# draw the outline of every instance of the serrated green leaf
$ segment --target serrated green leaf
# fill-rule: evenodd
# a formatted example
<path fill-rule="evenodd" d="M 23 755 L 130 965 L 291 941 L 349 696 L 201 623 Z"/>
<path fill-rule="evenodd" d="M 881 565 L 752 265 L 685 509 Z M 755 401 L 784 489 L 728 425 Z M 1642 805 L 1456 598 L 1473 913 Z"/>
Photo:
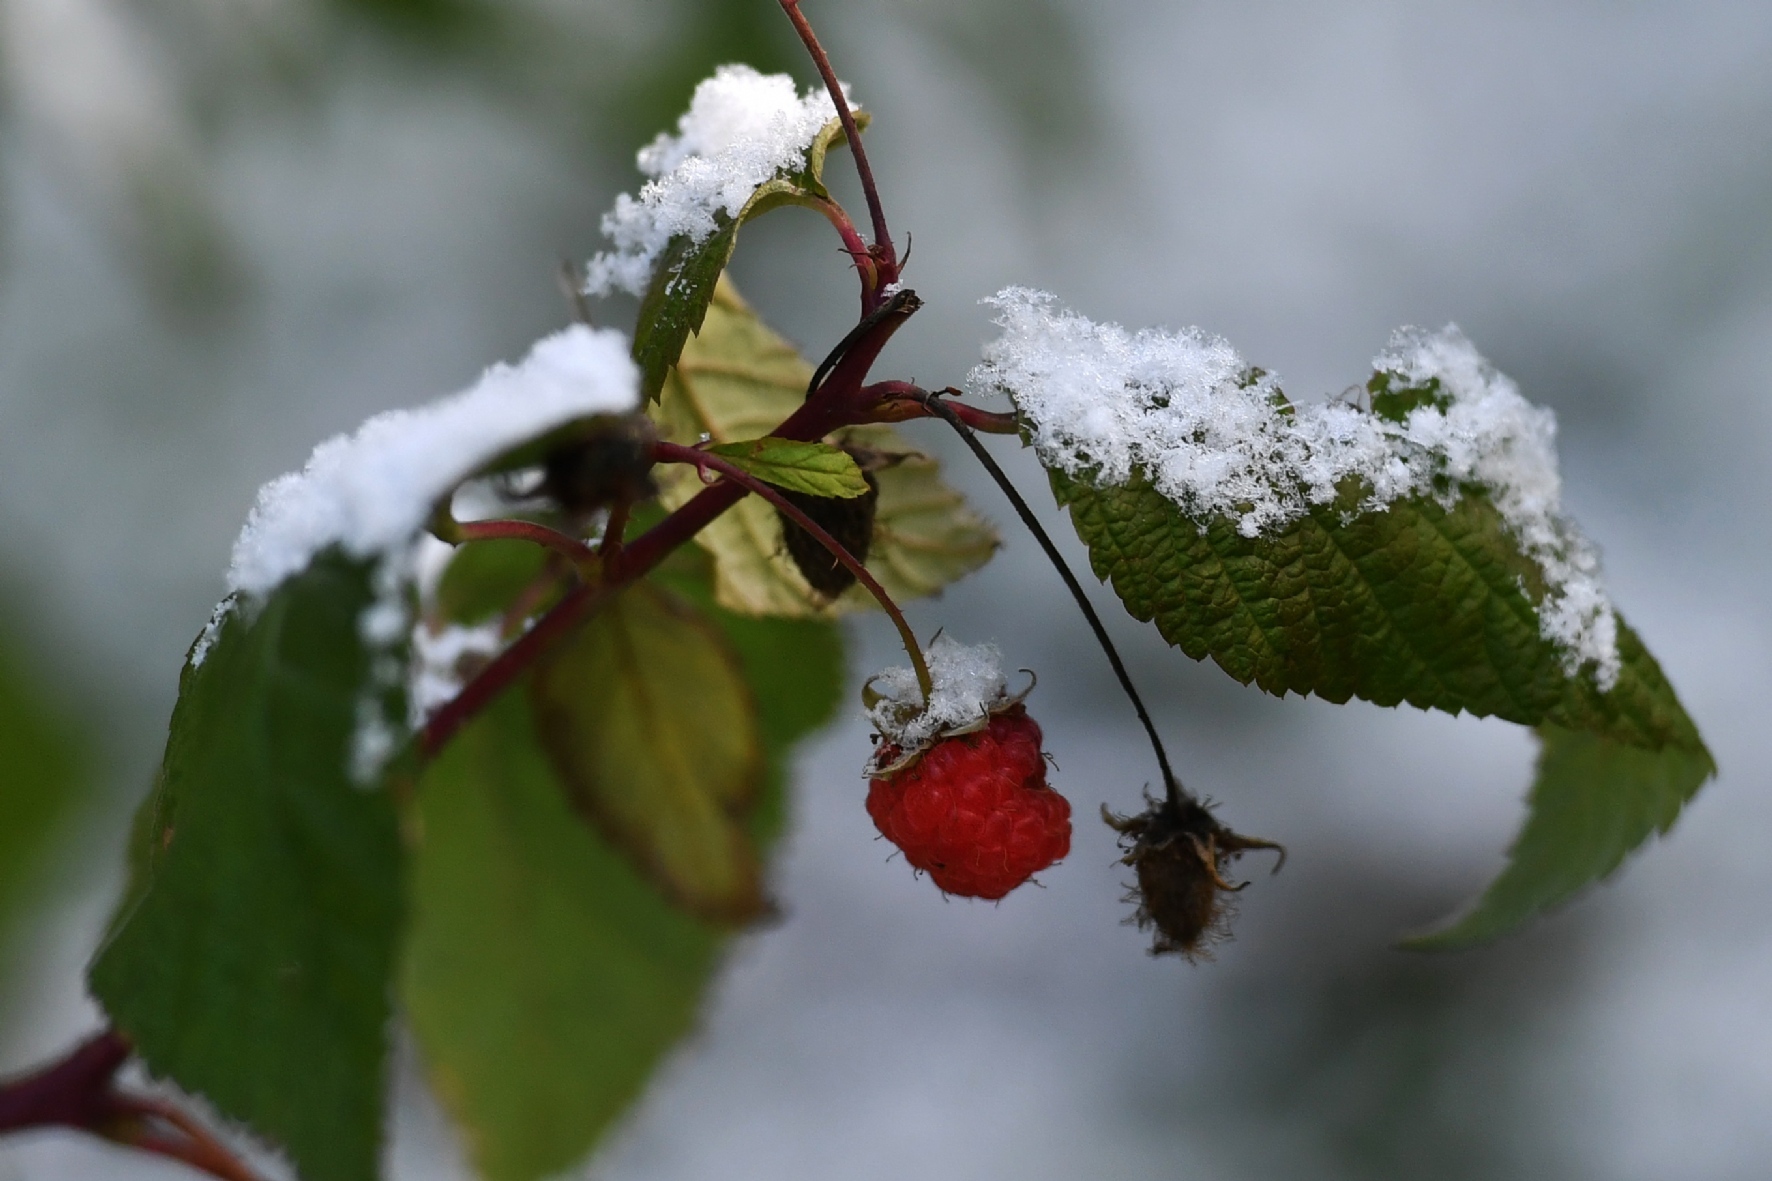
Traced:
<path fill-rule="evenodd" d="M 1566 673 L 1562 652 L 1540 635 L 1537 605 L 1546 592 L 1541 570 L 1522 553 L 1486 494 L 1470 490 L 1448 507 L 1426 498 L 1395 502 L 1383 511 L 1361 511 L 1357 488 L 1270 534 L 1245 538 L 1227 518 L 1197 524 L 1137 474 L 1125 487 L 1096 488 L 1055 471 L 1050 474 L 1057 501 L 1068 508 L 1098 576 L 1111 582 L 1132 615 L 1155 623 L 1164 638 L 1197 660 L 1209 657 L 1234 678 L 1280 696 L 1292 691 L 1342 702 L 1354 697 L 1389 706 L 1402 704 L 1578 731 L 1619 750 L 1587 764 L 1596 774 L 1629 767 L 1628 750 L 1662 753 L 1696 776 L 1682 800 L 1714 771 L 1709 752 L 1657 664 L 1628 625 L 1617 623 L 1622 671 L 1613 689 L 1602 693 L 1591 676 Z M 1565 862 L 1542 854 L 1535 837 L 1533 851 L 1461 930 L 1496 934 L 1593 879 L 1598 862 L 1571 845 Z M 1535 826 L 1541 808 L 1558 815 L 1587 814 L 1602 829 L 1613 821 L 1560 799 L 1574 780 L 1566 775 L 1546 782 L 1533 799 Z M 1605 845 L 1604 834 L 1587 837 L 1588 846 Z M 1633 846 L 1618 847 L 1607 868 Z"/>
<path fill-rule="evenodd" d="M 651 412 L 664 439 L 693 445 L 705 434 L 718 444 L 764 436 L 801 405 L 812 369 L 790 345 L 766 326 L 726 280 L 721 282 L 702 333 L 686 347 Z M 999 544 L 995 533 L 940 476 L 939 463 L 912 450 L 895 429 L 864 425 L 839 432 L 826 441 L 885 458 L 872 472 L 879 486 L 874 536 L 866 567 L 899 602 L 932 594 L 987 562 Z M 716 597 L 721 606 L 749 615 L 825 618 L 874 607 L 872 598 L 859 586 L 831 601 L 816 593 L 785 553 L 779 519 L 770 504 L 749 496 L 697 535 L 696 542 L 714 556 Z M 693 468 L 663 464 L 657 471 L 662 500 L 671 509 L 689 501 L 702 487 Z"/>
<path fill-rule="evenodd" d="M 360 636 L 360 616 L 372 601 L 370 569 L 333 551 L 287 582 L 255 609 L 231 612 L 202 663 L 185 669 L 157 790 L 140 831 L 149 839 L 139 876 L 88 973 L 92 990 L 150 1067 L 287 1148 L 306 1181 L 373 1181 L 377 1173 L 391 973 L 401 914 L 401 850 L 390 795 L 354 783 L 347 769 L 374 663 Z"/>
<path fill-rule="evenodd" d="M 1653 835 L 1668 832 L 1684 806 L 1716 769 L 1707 755 L 1672 746 L 1652 751 L 1592 734 L 1547 725 L 1538 731 L 1542 745 L 1526 823 L 1509 852 L 1508 865 L 1469 910 L 1437 930 L 1405 941 L 1404 946 L 1421 951 L 1454 949 L 1495 938 L 1612 873 L 1629 853 Z"/>
<path fill-rule="evenodd" d="M 461 1130 L 477 1168 L 492 1181 L 528 1181 L 564 1171 L 586 1154 L 637 1095 L 664 1052 L 691 1028 L 724 939 L 664 900 L 618 851 L 574 817 L 538 743 L 524 693 L 509 693 L 459 736 L 427 772 L 417 799 L 411 886 L 413 912 L 401 991 L 436 1089 Z M 829 717 L 842 690 L 842 655 L 834 626 L 806 621 L 742 619 L 709 607 L 731 642 L 756 693 L 770 771 L 749 826 L 766 843 L 780 826 L 782 774 L 791 743 Z M 679 571 L 670 584 L 705 607 L 710 598 L 707 572 Z"/>
<path fill-rule="evenodd" d="M 708 452 L 722 457 L 749 474 L 778 487 L 815 496 L 847 499 L 865 495 L 870 490 L 855 460 L 846 452 L 830 444 L 801 442 L 771 437 L 742 442 L 722 444 L 708 448 Z"/>
<path fill-rule="evenodd" d="M 532 680 L 532 703 L 542 743 L 575 805 L 665 893 L 690 912 L 714 922 L 744 923 L 766 910 L 758 858 L 745 826 L 764 773 L 756 703 L 734 655 L 712 626 L 680 600 L 644 583 L 622 592 L 551 654 Z"/>
<path fill-rule="evenodd" d="M 55 848 L 76 811 L 89 800 L 90 780 L 77 725 L 47 703 L 11 644 L 0 642 L 0 784 L 0 892 L 0 972 L 5 968 L 6 943 L 16 924 L 37 898 Z M 0 1022 L 8 1015 L 0 1002 Z"/>
<path fill-rule="evenodd" d="M 821 182 L 828 148 L 845 137 L 840 122 L 833 119 L 822 128 L 808 149 L 805 168 L 790 175 L 779 175 L 758 188 L 735 217 L 717 214 L 718 229 L 699 242 L 680 234 L 666 246 L 642 303 L 635 328 L 634 355 L 642 370 L 642 389 L 645 400 L 656 400 L 671 366 L 675 364 L 690 336 L 700 331 L 720 277 L 734 253 L 739 228 L 748 221 L 774 209 L 790 205 L 812 206 L 829 195 Z M 868 117 L 857 111 L 858 127 L 866 128 Z"/>

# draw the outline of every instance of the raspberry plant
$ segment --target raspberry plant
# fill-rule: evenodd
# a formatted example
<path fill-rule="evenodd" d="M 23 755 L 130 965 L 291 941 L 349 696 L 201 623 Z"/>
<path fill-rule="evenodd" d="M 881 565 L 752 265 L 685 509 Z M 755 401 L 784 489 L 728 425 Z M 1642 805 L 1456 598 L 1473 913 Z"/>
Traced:
<path fill-rule="evenodd" d="M 960 390 L 875 378 L 875 359 L 918 310 L 861 140 L 865 123 L 794 0 L 779 0 L 821 75 L 811 91 L 731 65 L 700 86 L 681 124 L 639 154 L 650 181 L 604 219 L 614 249 L 590 261 L 578 300 L 625 290 L 642 297 L 632 336 L 576 323 L 452 399 L 374 419 L 264 489 L 236 546 L 227 596 L 189 652 L 157 782 L 135 825 L 129 886 L 88 975 L 111 1024 L 55 1063 L 0 1087 L 0 1131 L 56 1125 L 82 1129 L 228 1179 L 254 1173 L 179 1105 L 117 1083 L 130 1056 L 278 1148 L 308 1181 L 368 1181 L 378 1175 L 391 1021 L 410 1023 L 434 1086 L 488 1179 L 532 1181 L 583 1158 L 688 1028 L 730 933 L 771 914 L 767 855 L 784 822 L 786 757 L 833 713 L 844 682 L 839 616 L 880 607 L 899 629 L 910 665 L 868 679 L 862 702 L 877 732 L 856 806 L 940 892 L 995 900 L 1058 864 L 1070 848 L 1071 805 L 1048 784 L 1040 727 L 1001 673 L 996 648 L 940 638 L 925 651 L 896 604 L 935 592 L 989 560 L 998 538 L 895 425 L 930 418 L 951 427 L 993 476 L 1073 594 L 1151 740 L 1157 783 L 1142 814 L 1101 813 L 1122 839 L 1136 923 L 1153 931 L 1152 951 L 1200 959 L 1227 930 L 1232 861 L 1276 843 L 1238 834 L 1184 786 L 1088 598 L 978 433 L 1033 446 L 1103 580 L 1171 645 L 1261 689 L 1498 717 L 1536 729 L 1543 747 L 1524 825 L 1500 876 L 1469 908 L 1411 945 L 1436 950 L 1492 938 L 1576 894 L 1673 821 L 1715 765 L 1651 654 L 1605 598 L 1593 550 L 1560 508 L 1553 424 L 1454 331 L 1399 333 L 1354 396 L 1300 405 L 1216 337 L 1095 324 L 1021 288 L 995 296 L 1002 333 Z M 788 205 L 819 213 L 836 232 L 860 285 L 857 325 L 814 367 L 767 327 L 723 275 L 747 221 Z M 848 148 L 867 203 L 864 230 L 823 183 L 832 150 Z"/>

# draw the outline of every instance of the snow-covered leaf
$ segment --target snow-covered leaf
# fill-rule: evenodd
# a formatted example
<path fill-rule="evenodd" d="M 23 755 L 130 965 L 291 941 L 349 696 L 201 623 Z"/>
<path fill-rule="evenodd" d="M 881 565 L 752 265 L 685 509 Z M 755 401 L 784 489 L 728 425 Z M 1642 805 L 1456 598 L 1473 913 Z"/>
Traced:
<path fill-rule="evenodd" d="M 266 601 L 244 605 L 222 618 L 203 661 L 185 668 L 156 792 L 144 806 L 131 888 L 88 974 L 91 990 L 150 1067 L 286 1148 L 306 1181 L 372 1181 L 378 1175 L 391 976 L 402 909 L 402 854 L 390 794 L 356 781 L 351 766 L 388 712 L 398 717 L 398 692 L 385 687 L 378 663 L 398 665 L 397 652 L 374 652 L 363 638 L 363 620 L 376 604 L 371 567 L 332 551 L 282 583 Z"/>
<path fill-rule="evenodd" d="M 352 433 L 321 442 L 301 471 L 288 473 L 264 485 L 234 547 L 228 578 L 229 591 L 250 601 L 267 596 L 329 549 L 377 565 L 382 599 L 395 605 L 413 573 L 409 565 L 415 541 L 439 505 L 467 478 L 512 461 L 526 446 L 565 430 L 601 429 L 638 409 L 638 374 L 621 333 L 574 326 L 537 342 L 520 364 L 491 366 L 471 388 L 416 408 L 395 410 L 374 416 Z M 192 656 L 200 664 L 207 650 L 207 636 Z"/>
<path fill-rule="evenodd" d="M 36 898 L 58 840 L 64 836 L 74 814 L 89 800 L 90 780 L 81 728 L 51 704 L 41 687 L 34 682 L 9 637 L 0 637 L 0 782 L 6 785 L 0 791 L 0 975 L 5 971 L 6 942 L 15 922 Z M 0 1000 L 0 1023 L 7 1017 L 5 1002 Z"/>
<path fill-rule="evenodd" d="M 1659 667 L 1604 595 L 1593 550 L 1561 511 L 1551 415 L 1529 404 L 1455 332 L 1398 334 L 1365 392 L 1370 408 L 1348 401 L 1294 407 L 1270 375 L 1248 368 L 1224 342 L 1195 331 L 1133 333 L 1049 310 L 1050 297 L 1012 290 L 997 298 L 1005 331 L 973 378 L 974 386 L 1009 392 L 1100 577 L 1111 582 L 1129 611 L 1195 659 L 1211 658 L 1236 679 L 1279 695 L 1289 692 L 1491 716 L 1580 736 L 1588 756 L 1549 755 L 1513 865 L 1471 916 L 1437 939 L 1436 946 L 1496 934 L 1608 871 L 1715 771 L 1705 746 Z M 1651 799 L 1655 824 L 1630 819 Z"/>
<path fill-rule="evenodd" d="M 766 437 L 743 442 L 720 444 L 709 448 L 710 453 L 720 456 L 756 478 L 787 490 L 820 497 L 849 499 L 866 495 L 869 489 L 860 469 L 848 453 L 832 445 Z"/>
<path fill-rule="evenodd" d="M 635 198 L 623 193 L 601 226 L 615 249 L 595 256 L 587 268 L 586 291 L 596 296 L 624 290 L 644 297 L 635 330 L 634 357 L 641 364 L 645 397 L 654 398 L 689 335 L 699 330 L 719 277 L 735 249 L 737 233 L 745 221 L 787 204 L 814 205 L 828 197 L 822 178 L 828 149 L 846 138 L 828 94 L 819 86 L 799 95 L 789 75 L 763 75 L 745 65 L 727 65 L 699 85 L 675 135 L 662 134 L 638 155 L 639 168 L 652 178 Z M 866 127 L 867 114 L 856 111 L 857 128 Z"/>
<path fill-rule="evenodd" d="M 702 332 L 688 344 L 651 412 L 667 440 L 693 445 L 704 433 L 717 444 L 766 436 L 802 403 L 812 369 L 791 346 L 763 323 L 727 281 L 722 281 Z M 880 489 L 867 568 L 898 601 L 929 595 L 983 565 L 996 550 L 997 535 L 940 476 L 939 463 L 914 451 L 890 426 L 847 428 L 827 440 L 853 452 L 871 454 L 881 462 L 869 466 Z M 827 618 L 872 606 L 874 601 L 859 586 L 831 601 L 814 591 L 786 554 L 778 514 L 758 497 L 747 497 L 697 535 L 697 542 L 715 556 L 715 589 L 720 605 L 746 614 Z M 695 471 L 683 465 L 669 465 L 657 470 L 663 501 L 671 509 L 689 501 L 702 487 Z"/>
<path fill-rule="evenodd" d="M 532 681 L 533 706 L 542 743 L 576 807 L 676 904 L 708 921 L 737 924 L 756 918 L 766 909 L 758 858 L 744 823 L 756 804 L 764 770 L 756 704 L 735 654 L 707 620 L 676 597 L 644 584 L 624 590 L 549 656 Z"/>
<path fill-rule="evenodd" d="M 690 1029 L 723 942 L 718 932 L 670 904 L 598 830 L 577 822 L 537 738 L 526 695 L 514 691 L 468 727 L 427 771 L 417 799 L 411 883 L 412 913 L 401 990 L 437 1093 L 458 1123 L 478 1170 L 491 1181 L 526 1181 L 563 1172 L 588 1152 L 639 1092 L 662 1055 Z M 766 845 L 780 828 L 786 760 L 793 743 L 828 718 L 842 690 L 842 653 L 835 627 L 817 622 L 739 618 L 711 606 L 705 558 L 689 554 L 670 581 L 718 623 L 755 693 L 770 768 L 746 829 Z"/>

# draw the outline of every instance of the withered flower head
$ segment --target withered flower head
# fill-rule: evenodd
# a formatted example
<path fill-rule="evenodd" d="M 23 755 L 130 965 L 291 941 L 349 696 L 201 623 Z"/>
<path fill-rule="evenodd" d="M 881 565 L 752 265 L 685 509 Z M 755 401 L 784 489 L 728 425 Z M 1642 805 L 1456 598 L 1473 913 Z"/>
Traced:
<path fill-rule="evenodd" d="M 1103 820 L 1120 834 L 1123 864 L 1134 867 L 1137 881 L 1125 898 L 1138 906 L 1128 921 L 1143 929 L 1155 928 L 1151 955 L 1178 954 L 1192 961 L 1211 958 L 1210 945 L 1229 938 L 1233 896 L 1249 883 L 1232 883 L 1224 876 L 1229 864 L 1250 849 L 1274 849 L 1284 861 L 1284 847 L 1270 841 L 1242 836 L 1217 822 L 1206 805 L 1180 792 L 1175 798 L 1158 801 L 1147 796 L 1147 810 L 1135 816 L 1121 817 L 1102 807 Z"/>

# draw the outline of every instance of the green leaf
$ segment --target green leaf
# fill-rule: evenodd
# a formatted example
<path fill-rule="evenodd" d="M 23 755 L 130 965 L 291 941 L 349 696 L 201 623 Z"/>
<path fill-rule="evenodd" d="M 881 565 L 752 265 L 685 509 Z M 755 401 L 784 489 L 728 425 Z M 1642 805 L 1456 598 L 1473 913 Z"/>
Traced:
<path fill-rule="evenodd" d="M 91 784 L 78 726 L 47 703 L 11 644 L 0 642 L 0 780 L 5 786 L 0 789 L 0 960 L 4 960 L 5 942 L 12 929 L 39 896 L 55 848 L 77 810 L 89 801 Z M 0 1021 L 7 1016 L 0 1002 Z"/>
<path fill-rule="evenodd" d="M 664 439 L 692 445 L 705 434 L 718 445 L 765 436 L 801 405 L 812 369 L 790 345 L 765 325 L 727 281 L 722 281 L 701 334 L 685 348 L 652 412 Z M 847 428 L 826 440 L 858 452 L 875 452 L 885 461 L 872 472 L 879 486 L 874 535 L 866 565 L 888 592 L 900 602 L 934 593 L 988 562 L 999 542 L 995 533 L 940 476 L 939 463 L 916 452 L 889 426 Z M 816 593 L 785 553 L 779 518 L 770 504 L 749 496 L 698 534 L 697 543 L 715 557 L 715 593 L 720 606 L 749 615 L 825 618 L 876 607 L 868 593 L 859 586 L 831 601 Z M 702 488 L 695 470 L 683 465 L 662 465 L 656 472 L 663 502 L 671 509 L 687 502 Z"/>
<path fill-rule="evenodd" d="M 330 551 L 254 608 L 237 603 L 201 663 L 184 670 L 157 791 L 145 806 L 136 880 L 88 974 L 91 989 L 155 1073 L 166 1076 L 286 1147 L 306 1181 L 371 1181 L 377 1175 L 391 971 L 402 910 L 402 855 L 390 793 L 356 784 L 347 769 L 375 669 L 359 632 L 363 612 L 373 601 L 370 569 Z M 377 691 L 385 710 L 395 694 Z"/>
<path fill-rule="evenodd" d="M 465 625 L 479 624 L 501 615 L 523 591 L 533 585 L 546 569 L 549 552 L 530 542 L 512 539 L 493 539 L 460 545 L 451 557 L 437 585 L 434 610 L 444 621 Z"/>
<path fill-rule="evenodd" d="M 1124 487 L 1096 488 L 1055 471 L 1049 474 L 1059 503 L 1068 507 L 1098 576 L 1110 581 L 1132 615 L 1154 622 L 1165 639 L 1196 659 L 1211 658 L 1236 680 L 1281 696 L 1290 691 L 1340 702 L 1356 697 L 1389 706 L 1404 703 L 1580 732 L 1608 746 L 1668 755 L 1692 781 L 1682 800 L 1714 770 L 1708 750 L 1656 662 L 1622 619 L 1618 625 L 1622 672 L 1614 688 L 1602 693 L 1590 675 L 1568 675 L 1560 651 L 1540 635 L 1537 606 L 1546 591 L 1541 570 L 1522 554 L 1487 495 L 1469 490 L 1448 508 L 1428 498 L 1395 502 L 1386 511 L 1360 511 L 1361 490 L 1349 488 L 1337 504 L 1316 507 L 1283 529 L 1250 539 L 1224 517 L 1197 524 L 1138 474 Z M 1580 849 L 1606 844 L 1602 835 L 1570 845 L 1564 861 L 1540 852 L 1518 863 L 1501 896 L 1458 929 L 1493 934 L 1605 872 Z M 1615 821 L 1563 801 L 1576 777 L 1562 774 L 1534 792 L 1532 828 L 1541 812 L 1585 815 L 1608 832 Z M 1631 764 L 1624 749 L 1586 763 L 1593 774 L 1612 774 Z M 1606 869 L 1633 845 L 1622 845 Z"/>
<path fill-rule="evenodd" d="M 1469 910 L 1435 931 L 1407 940 L 1403 946 L 1421 950 L 1454 949 L 1496 937 L 1612 873 L 1628 853 L 1655 834 L 1666 834 L 1684 806 L 1716 769 L 1707 755 L 1672 746 L 1652 751 L 1591 734 L 1545 725 L 1538 730 L 1542 745 L 1527 821 L 1511 849 L 1507 867 Z"/>
<path fill-rule="evenodd" d="M 412 916 L 401 991 L 435 1088 L 461 1130 L 476 1167 L 491 1181 L 527 1181 L 560 1173 L 582 1158 L 633 1100 L 664 1053 L 691 1028 L 724 941 L 719 933 L 669 904 L 598 831 L 577 821 L 537 739 L 526 694 L 512 691 L 466 729 L 427 771 L 416 800 L 411 878 Z M 791 743 L 829 717 L 842 690 L 842 655 L 835 627 L 815 622 L 741 619 L 712 608 L 756 692 L 770 770 L 751 822 L 753 834 L 766 841 L 780 825 L 782 774 Z M 709 602 L 708 572 L 679 571 L 670 584 L 702 604 Z"/>
<path fill-rule="evenodd" d="M 673 901 L 710 922 L 744 923 L 766 911 L 759 861 L 744 822 L 756 802 L 764 768 L 755 699 L 722 635 L 684 603 L 647 584 L 624 591 L 554 651 L 532 681 L 533 706 L 542 742 L 575 805 Z"/>
<path fill-rule="evenodd" d="M 828 148 L 844 137 L 840 123 L 834 119 L 825 124 L 808 149 L 805 167 L 797 173 L 779 175 L 762 185 L 751 196 L 735 218 L 717 214 L 718 229 L 697 243 L 687 235 L 676 236 L 665 249 L 642 303 L 635 328 L 634 357 L 642 369 L 642 392 L 647 400 L 657 399 L 670 367 L 676 363 L 690 336 L 700 331 L 720 278 L 735 250 L 738 231 L 744 223 L 771 210 L 788 205 L 813 206 L 828 195 L 821 180 Z M 856 112 L 858 127 L 867 126 L 867 114 Z"/>
<path fill-rule="evenodd" d="M 855 460 L 841 449 L 825 443 L 808 443 L 772 437 L 766 437 L 743 442 L 722 444 L 708 448 L 709 453 L 723 457 L 752 476 L 784 489 L 821 497 L 848 499 L 865 495 L 870 490 Z"/>

